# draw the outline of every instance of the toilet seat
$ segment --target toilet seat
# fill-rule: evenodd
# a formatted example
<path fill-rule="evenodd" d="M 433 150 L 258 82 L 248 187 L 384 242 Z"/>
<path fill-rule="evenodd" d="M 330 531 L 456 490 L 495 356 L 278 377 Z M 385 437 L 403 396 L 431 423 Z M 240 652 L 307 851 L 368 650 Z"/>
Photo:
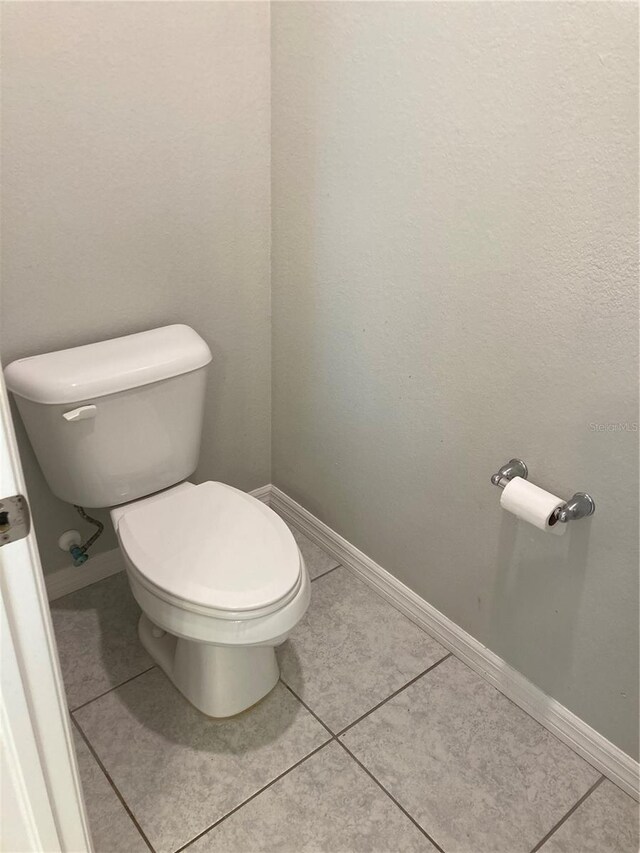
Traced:
<path fill-rule="evenodd" d="M 221 483 L 207 482 L 199 485 L 185 484 L 163 495 L 122 508 L 118 513 L 117 533 L 131 569 L 135 572 L 138 582 L 158 597 L 192 612 L 212 615 L 224 619 L 253 619 L 283 608 L 299 591 L 302 578 L 300 556 L 295 540 L 284 522 L 271 510 L 252 496 Z"/>
<path fill-rule="evenodd" d="M 127 565 L 130 581 L 135 583 L 144 589 L 155 598 L 173 607 L 192 614 L 205 617 L 209 620 L 217 620 L 238 622 L 240 621 L 247 622 L 276 613 L 281 610 L 299 594 L 303 585 L 303 577 L 302 573 L 293 589 L 285 596 L 269 606 L 241 611 L 222 610 L 211 606 L 204 606 L 173 595 L 156 586 L 145 577 L 129 559 Z"/>
<path fill-rule="evenodd" d="M 291 531 L 271 509 L 245 493 L 219 483 L 206 483 L 199 486 L 184 482 L 139 501 L 111 508 L 111 516 L 119 540 L 131 591 L 142 612 L 137 629 L 142 645 L 175 686 L 197 708 L 212 717 L 227 717 L 251 707 L 273 689 L 280 675 L 274 648 L 284 642 L 309 608 L 310 583 L 304 560 Z M 242 610 L 228 609 L 242 604 Z"/>

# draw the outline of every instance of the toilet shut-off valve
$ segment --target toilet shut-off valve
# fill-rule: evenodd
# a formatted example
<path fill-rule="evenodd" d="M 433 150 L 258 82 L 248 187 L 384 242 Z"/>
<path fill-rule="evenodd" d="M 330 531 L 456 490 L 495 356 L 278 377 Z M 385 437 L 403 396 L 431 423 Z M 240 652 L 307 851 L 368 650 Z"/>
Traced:
<path fill-rule="evenodd" d="M 63 551 L 67 551 L 71 554 L 74 566 L 78 567 L 82 565 L 89 559 L 88 550 L 95 542 L 103 532 L 104 526 L 102 522 L 89 516 L 82 507 L 76 505 L 75 508 L 80 516 L 86 521 L 96 526 L 97 530 L 83 544 L 80 532 L 76 530 L 69 530 L 62 534 L 58 541 L 58 545 Z"/>

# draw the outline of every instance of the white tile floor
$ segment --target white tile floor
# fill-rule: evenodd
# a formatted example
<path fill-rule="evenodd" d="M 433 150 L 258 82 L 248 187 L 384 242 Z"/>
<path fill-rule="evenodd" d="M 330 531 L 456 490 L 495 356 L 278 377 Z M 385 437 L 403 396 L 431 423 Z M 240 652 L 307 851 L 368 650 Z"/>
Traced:
<path fill-rule="evenodd" d="M 137 611 L 123 573 L 53 602 L 52 611 L 76 738 L 80 771 L 97 853 L 138 853 L 148 848 L 159 853 L 230 853 L 327 851 L 331 853 L 387 853 L 442 850 L 446 853 L 636 853 L 638 849 L 638 811 L 636 803 L 387 603 L 296 530 L 313 581 L 311 610 L 279 653 L 283 680 L 265 700 L 252 710 L 226 721 L 211 721 L 190 706 L 140 648 L 136 634 Z"/>

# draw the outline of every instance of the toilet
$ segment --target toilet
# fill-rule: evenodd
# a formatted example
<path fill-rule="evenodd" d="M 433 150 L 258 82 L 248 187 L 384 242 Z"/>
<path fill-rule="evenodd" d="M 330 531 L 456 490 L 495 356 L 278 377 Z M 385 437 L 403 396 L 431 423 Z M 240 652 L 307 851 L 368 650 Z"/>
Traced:
<path fill-rule="evenodd" d="M 251 495 L 219 482 L 192 483 L 188 479 L 197 466 L 201 437 L 207 365 L 212 361 L 208 345 L 192 328 L 179 324 L 12 362 L 5 370 L 6 385 L 13 393 L 40 466 L 53 493 L 66 502 L 87 508 L 108 507 L 122 553 L 131 590 L 142 611 L 138 628 L 141 643 L 174 684 L 197 709 L 212 717 L 228 717 L 251 707 L 273 689 L 280 675 L 274 648 L 283 642 L 305 613 L 310 601 L 310 584 L 304 561 L 289 528 L 271 509 Z"/>

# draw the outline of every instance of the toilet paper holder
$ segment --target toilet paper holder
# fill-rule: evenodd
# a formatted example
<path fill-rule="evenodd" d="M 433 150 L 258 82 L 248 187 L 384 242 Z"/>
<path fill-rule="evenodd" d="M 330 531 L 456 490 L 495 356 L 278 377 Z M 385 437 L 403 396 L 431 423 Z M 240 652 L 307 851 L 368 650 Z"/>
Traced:
<path fill-rule="evenodd" d="M 584 492 L 576 492 L 565 504 L 556 510 L 556 520 L 563 523 L 591 516 L 595 511 L 595 502 L 589 494 Z M 510 480 L 516 477 L 528 479 L 528 468 L 524 461 L 514 458 L 500 468 L 498 472 L 492 475 L 491 482 L 503 490 Z"/>

